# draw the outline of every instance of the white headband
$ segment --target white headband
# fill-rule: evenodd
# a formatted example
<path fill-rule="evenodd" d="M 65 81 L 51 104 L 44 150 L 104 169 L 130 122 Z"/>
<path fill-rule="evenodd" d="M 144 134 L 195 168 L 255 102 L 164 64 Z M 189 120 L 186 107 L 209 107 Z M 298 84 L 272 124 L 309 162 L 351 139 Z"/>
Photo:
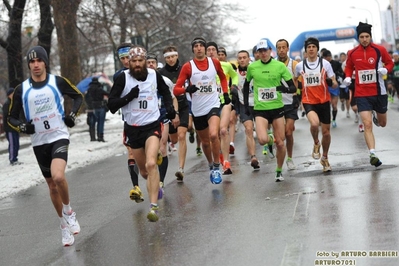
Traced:
<path fill-rule="evenodd" d="M 171 56 L 174 55 L 178 55 L 178 52 L 176 51 L 170 51 L 172 52 L 168 52 L 163 55 L 165 57 Z"/>

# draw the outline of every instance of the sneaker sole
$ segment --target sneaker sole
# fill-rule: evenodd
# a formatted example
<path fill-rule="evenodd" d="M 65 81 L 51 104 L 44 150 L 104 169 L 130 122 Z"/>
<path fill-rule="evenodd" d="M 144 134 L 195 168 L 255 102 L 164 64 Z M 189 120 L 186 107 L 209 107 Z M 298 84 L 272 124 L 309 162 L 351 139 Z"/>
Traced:
<path fill-rule="evenodd" d="M 370 160 L 370 164 L 376 167 L 380 167 L 378 166 L 382 165 L 382 163 L 378 158 L 374 158 Z"/>
<path fill-rule="evenodd" d="M 224 169 L 223 175 L 231 175 L 232 173 L 231 169 L 229 168 L 225 170 Z"/>
<path fill-rule="evenodd" d="M 141 196 L 137 194 L 132 194 L 131 196 L 130 194 L 130 199 L 136 202 L 137 203 L 143 202 L 144 200 L 145 199 Z"/>
<path fill-rule="evenodd" d="M 176 171 L 175 175 L 177 179 L 178 182 L 183 182 L 184 177 L 185 176 L 181 174 L 183 173 L 177 172 Z"/>
<path fill-rule="evenodd" d="M 147 215 L 147 219 L 151 222 L 156 222 L 160 219 L 159 218 L 157 214 L 153 212 L 149 212 Z"/>
<path fill-rule="evenodd" d="M 277 178 L 276 177 L 275 182 L 280 182 L 284 181 L 284 178 L 283 178 L 279 177 L 281 178 Z"/>

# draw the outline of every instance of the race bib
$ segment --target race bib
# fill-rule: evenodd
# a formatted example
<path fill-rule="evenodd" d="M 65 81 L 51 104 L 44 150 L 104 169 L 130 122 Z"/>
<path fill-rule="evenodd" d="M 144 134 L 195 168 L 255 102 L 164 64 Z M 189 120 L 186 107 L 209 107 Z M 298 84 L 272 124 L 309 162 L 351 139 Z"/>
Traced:
<path fill-rule="evenodd" d="M 321 73 L 306 73 L 304 74 L 304 78 L 306 85 L 306 87 L 318 86 L 321 85 Z"/>
<path fill-rule="evenodd" d="M 55 113 L 49 115 L 40 117 L 41 116 L 34 117 L 33 120 L 34 126 L 35 124 L 35 129 L 36 133 L 40 134 L 44 134 L 52 132 L 57 129 L 61 127 L 61 125 L 59 119 Z"/>
<path fill-rule="evenodd" d="M 197 93 L 202 94 L 211 94 L 213 91 L 213 87 L 211 83 L 203 83 L 198 86 L 199 90 L 198 89 Z"/>
<path fill-rule="evenodd" d="M 148 94 L 144 93 L 140 93 L 139 98 L 138 96 L 137 101 L 132 101 L 133 110 L 136 111 L 144 112 L 148 112 L 153 110 L 155 109 L 159 109 L 158 104 L 161 102 L 156 99 L 155 99 L 153 95 L 149 93 Z"/>
<path fill-rule="evenodd" d="M 376 83 L 376 70 L 374 69 L 372 70 L 359 70 L 358 73 L 359 83 L 361 84 L 365 84 Z"/>
<path fill-rule="evenodd" d="M 271 88 L 258 88 L 258 100 L 262 102 L 263 101 L 269 101 L 277 99 L 277 91 L 275 87 Z"/>

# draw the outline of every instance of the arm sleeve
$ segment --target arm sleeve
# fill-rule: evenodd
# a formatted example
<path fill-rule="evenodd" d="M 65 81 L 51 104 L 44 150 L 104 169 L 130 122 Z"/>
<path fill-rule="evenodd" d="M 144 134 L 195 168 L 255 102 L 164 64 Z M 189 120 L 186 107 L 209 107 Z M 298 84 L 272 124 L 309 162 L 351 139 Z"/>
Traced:
<path fill-rule="evenodd" d="M 180 73 L 173 90 L 173 93 L 176 97 L 185 93 L 185 86 L 184 88 L 185 81 L 189 79 L 191 75 L 191 67 L 190 63 L 187 63 L 183 65 L 183 66 Z"/>
<path fill-rule="evenodd" d="M 60 76 L 56 76 L 56 79 L 57 85 L 63 95 L 66 95 L 73 99 L 73 105 L 71 111 L 72 112 L 76 114 L 78 114 L 81 107 L 83 103 L 83 95 L 76 86 L 73 85 L 69 80 L 65 78 Z"/>
<path fill-rule="evenodd" d="M 124 89 L 125 85 L 125 73 L 120 73 L 122 74 L 118 75 L 110 91 L 107 105 L 108 109 L 114 114 L 117 110 L 124 106 L 129 102 L 127 98 L 126 97 L 128 96 L 121 97 L 123 98 L 120 97 Z"/>
<path fill-rule="evenodd" d="M 168 85 L 165 82 L 161 74 L 157 71 L 156 70 L 157 83 L 157 87 L 159 94 L 163 96 L 163 99 L 165 107 L 168 111 L 168 107 L 172 107 L 173 109 L 173 103 L 172 96 L 169 89 Z"/>
<path fill-rule="evenodd" d="M 251 81 L 245 80 L 243 88 L 243 98 L 244 104 L 245 106 L 249 105 L 249 92 L 250 82 Z"/>

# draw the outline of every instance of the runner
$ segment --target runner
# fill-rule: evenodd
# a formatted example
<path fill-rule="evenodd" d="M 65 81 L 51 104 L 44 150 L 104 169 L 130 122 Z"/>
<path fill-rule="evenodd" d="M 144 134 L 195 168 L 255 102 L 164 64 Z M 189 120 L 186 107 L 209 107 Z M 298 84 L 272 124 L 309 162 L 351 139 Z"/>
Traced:
<path fill-rule="evenodd" d="M 172 98 L 169 89 L 161 75 L 156 70 L 146 68 L 146 60 L 147 52 L 142 46 L 136 46 L 129 49 L 129 69 L 124 71 L 118 76 L 113 85 L 109 96 L 108 107 L 112 114 L 121 108 L 125 123 L 126 144 L 132 148 L 133 154 L 141 174 L 147 181 L 147 189 L 150 201 L 150 210 L 147 216 L 148 220 L 152 222 L 158 221 L 158 214 L 159 174 L 157 164 L 161 133 L 161 123 L 159 122 L 160 112 L 158 106 L 158 101 L 157 92 L 162 95 L 167 113 L 166 117 L 170 119 L 175 119 L 175 111 L 173 107 Z"/>
<path fill-rule="evenodd" d="M 318 38 L 310 37 L 305 40 L 304 47 L 308 57 L 298 64 L 297 64 L 294 75 L 296 81 L 301 75 L 302 79 L 302 101 L 310 126 L 310 130 L 314 143 L 312 154 L 312 157 L 317 160 L 319 159 L 325 173 L 332 170 L 328 160 L 328 153 L 331 141 L 330 128 L 331 119 L 330 104 L 330 100 L 331 98 L 328 87 L 336 88 L 338 87 L 333 70 L 330 63 L 326 60 L 318 57 L 319 43 Z M 322 137 L 321 144 L 319 140 L 319 128 L 321 124 Z M 320 149 L 321 145 L 323 149 L 321 159 L 320 158 Z"/>
<path fill-rule="evenodd" d="M 277 159 L 277 163 L 275 179 L 276 182 L 283 181 L 282 169 L 286 153 L 286 148 L 284 143 L 285 137 L 284 112 L 284 104 L 282 100 L 281 92 L 296 93 L 296 88 L 291 75 L 285 65 L 271 57 L 271 49 L 266 40 L 262 39 L 257 46 L 257 50 L 260 56 L 260 60 L 258 60 L 248 66 L 245 84 L 244 85 L 244 102 L 246 115 L 250 115 L 249 104 L 249 89 L 250 83 L 253 79 L 254 101 L 254 113 L 256 125 L 256 132 L 258 140 L 261 145 L 273 144 L 275 140 L 277 151 L 276 155 Z M 273 127 L 273 135 L 266 131 L 270 123 Z M 281 84 L 282 78 L 288 84 L 288 88 Z"/>
<path fill-rule="evenodd" d="M 219 133 L 220 131 L 220 105 L 219 94 L 217 90 L 216 76 L 219 76 L 220 82 L 224 97 L 225 104 L 230 104 L 230 99 L 228 93 L 227 81 L 219 60 L 206 57 L 205 53 L 206 41 L 201 37 L 195 37 L 191 44 L 195 58 L 184 64 L 174 89 L 174 94 L 178 97 L 187 93 L 191 94 L 193 119 L 195 127 L 201 139 L 203 151 L 207 159 L 210 170 L 210 179 L 212 183 L 217 184 L 222 183 L 222 176 L 220 170 L 220 159 L 219 161 L 220 147 Z M 186 89 L 184 85 L 186 80 L 190 80 L 190 84 Z"/>
<path fill-rule="evenodd" d="M 382 76 L 392 71 L 394 64 L 386 49 L 382 46 L 374 44 L 372 41 L 371 31 L 372 25 L 365 23 L 359 22 L 357 28 L 357 35 L 360 44 L 348 52 L 345 71 L 345 80 L 346 85 L 350 85 L 352 72 L 355 71 L 355 95 L 358 109 L 364 125 L 364 137 L 369 150 L 370 164 L 379 167 L 382 163 L 376 154 L 375 145 L 375 141 L 372 122 L 377 126 L 385 127 L 387 123 L 387 107 L 388 103 L 387 96 L 387 91 Z"/>

